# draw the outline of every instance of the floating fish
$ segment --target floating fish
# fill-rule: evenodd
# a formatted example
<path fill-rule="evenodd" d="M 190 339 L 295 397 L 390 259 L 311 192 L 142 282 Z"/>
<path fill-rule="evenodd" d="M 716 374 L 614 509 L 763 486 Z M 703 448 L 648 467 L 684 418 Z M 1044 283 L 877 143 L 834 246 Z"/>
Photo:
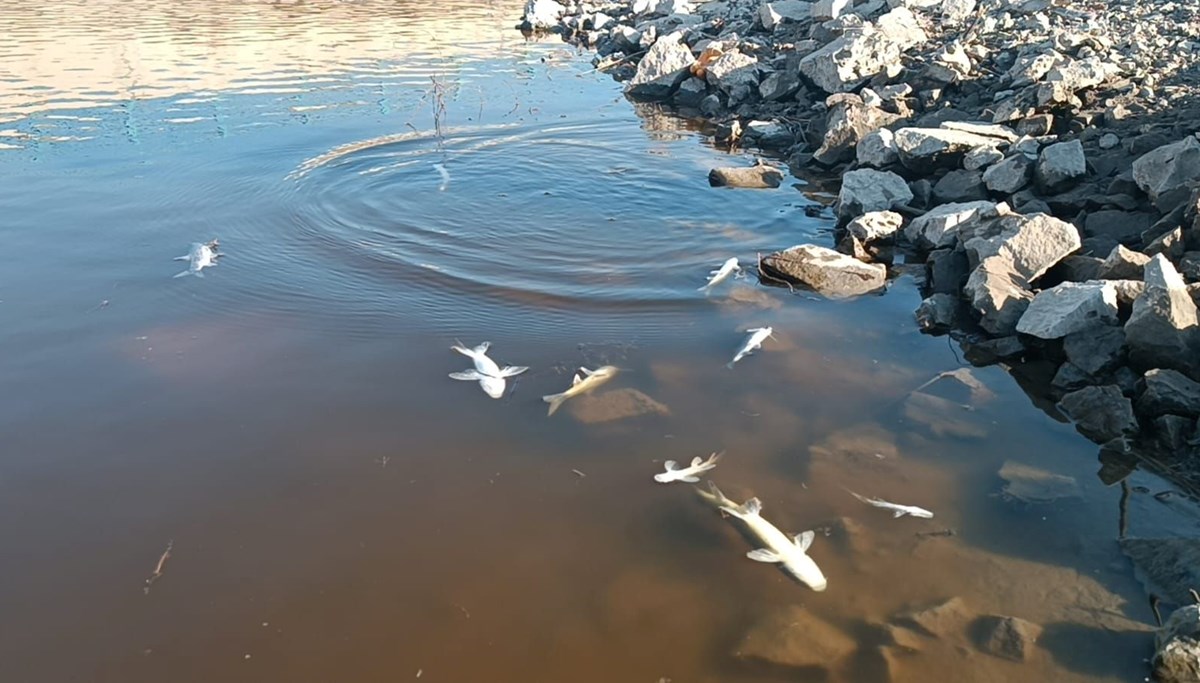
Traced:
<path fill-rule="evenodd" d="M 579 374 L 574 375 L 571 387 L 560 393 L 543 396 L 543 401 L 549 404 L 548 416 L 553 415 L 567 399 L 586 393 L 598 387 L 611 379 L 617 374 L 618 370 L 615 366 L 602 366 L 593 371 L 583 367 L 579 368 L 585 377 L 581 378 Z"/>
<path fill-rule="evenodd" d="M 719 510 L 723 510 L 723 508 L 737 508 L 738 504 L 724 495 L 723 493 L 712 480 L 708 480 L 708 492 L 698 487 L 693 488 L 700 497 L 711 504 Z"/>
<path fill-rule="evenodd" d="M 893 517 L 898 518 L 907 515 L 919 518 L 931 518 L 935 515 L 930 511 L 916 506 L 902 505 L 889 502 L 876 498 L 871 498 L 860 495 L 848 489 L 845 490 L 859 500 L 869 505 L 893 511 Z"/>
<path fill-rule="evenodd" d="M 189 261 L 188 269 L 172 276 L 176 278 L 192 275 L 199 277 L 205 277 L 201 271 L 205 268 L 218 265 L 217 259 L 223 256 L 215 251 L 219 246 L 219 240 L 215 239 L 205 243 L 192 243 L 189 253 L 173 259 L 179 261 Z"/>
<path fill-rule="evenodd" d="M 805 552 L 811 545 L 815 536 L 813 531 L 805 531 L 790 539 L 776 527 L 761 516 L 762 503 L 756 498 L 752 498 L 739 506 L 722 506 L 722 510 L 745 523 L 748 529 L 767 547 L 750 551 L 747 555 L 750 559 L 761 562 L 781 564 L 787 572 L 816 591 L 824 591 L 827 587 L 827 580 L 815 562 Z"/>
<path fill-rule="evenodd" d="M 732 257 L 725 261 L 723 265 L 716 269 L 710 272 L 710 276 L 705 285 L 697 289 L 697 291 L 705 291 L 718 284 L 723 281 L 736 271 L 740 273 L 741 269 L 737 257 Z"/>
<path fill-rule="evenodd" d="M 441 177 L 442 181 L 439 187 L 439 191 L 446 191 L 451 179 L 449 172 L 442 163 L 434 163 L 433 167 L 437 170 Z"/>
<path fill-rule="evenodd" d="M 757 349 L 761 347 L 762 342 L 773 334 L 773 329 L 770 327 L 763 327 L 759 328 L 752 328 L 746 331 L 751 334 L 743 344 L 727 367 L 732 368 L 734 364 Z"/>
<path fill-rule="evenodd" d="M 715 468 L 718 460 L 722 457 L 720 453 L 712 453 L 707 460 L 698 456 L 693 459 L 690 466 L 679 469 L 677 461 L 669 460 L 664 463 L 665 472 L 654 475 L 655 482 L 664 483 L 670 483 L 676 481 L 695 483 L 701 480 L 696 475 L 709 471 Z"/>
<path fill-rule="evenodd" d="M 490 358 L 486 355 L 491 343 L 486 341 L 471 349 L 467 348 L 459 343 L 455 344 L 452 349 L 472 359 L 475 369 L 460 372 L 450 373 L 449 378 L 465 381 L 478 381 L 484 392 L 489 396 L 497 399 L 503 396 L 506 388 L 506 378 L 518 375 L 528 370 L 526 366 L 509 366 L 501 368 Z"/>

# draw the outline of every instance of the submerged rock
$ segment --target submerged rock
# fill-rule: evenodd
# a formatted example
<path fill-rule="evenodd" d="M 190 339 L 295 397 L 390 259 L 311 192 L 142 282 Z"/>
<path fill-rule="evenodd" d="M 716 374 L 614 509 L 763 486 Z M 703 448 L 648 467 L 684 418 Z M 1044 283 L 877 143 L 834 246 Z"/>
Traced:
<path fill-rule="evenodd" d="M 1148 590 L 1175 604 L 1184 604 L 1193 602 L 1190 590 L 1200 585 L 1200 540 L 1185 538 L 1136 538 L 1126 537 L 1118 541 L 1122 552 L 1132 560 L 1139 578 Z"/>
<path fill-rule="evenodd" d="M 984 651 L 995 656 L 1018 662 L 1024 662 L 1032 652 L 1042 631 L 1041 627 L 1025 620 L 1009 616 L 984 616 L 975 623 L 981 632 L 981 646 Z"/>
<path fill-rule="evenodd" d="M 631 388 L 624 388 L 586 394 L 567 402 L 566 407 L 571 416 L 585 424 L 592 424 L 610 422 L 647 415 L 670 415 L 669 406 L 659 402 L 642 392 Z"/>
<path fill-rule="evenodd" d="M 1151 662 L 1154 673 L 1154 679 L 1160 683 L 1193 683 L 1200 680 L 1200 606 L 1193 604 L 1178 608 L 1156 632 L 1155 641 L 1156 650 Z"/>
<path fill-rule="evenodd" d="M 708 175 L 709 184 L 714 187 L 723 186 L 742 188 L 778 188 L 783 181 L 783 173 L 776 168 L 763 164 L 753 166 L 747 167 L 733 167 L 712 169 Z"/>
<path fill-rule="evenodd" d="M 886 281 L 886 267 L 881 264 L 869 264 L 827 248 L 807 244 L 796 246 L 763 258 L 762 263 L 764 270 L 774 277 L 802 284 L 821 294 L 833 298 L 840 298 L 860 295 L 882 288 Z"/>
<path fill-rule="evenodd" d="M 856 640 L 799 605 L 774 608 L 761 617 L 748 631 L 735 652 L 736 656 L 758 659 L 784 667 L 816 667 L 829 668 L 857 648 Z"/>
<path fill-rule="evenodd" d="M 1074 421 L 1077 431 L 1097 443 L 1106 443 L 1115 439 L 1136 434 L 1138 427 L 1131 401 L 1124 396 L 1120 388 L 1114 385 L 1088 387 L 1066 394 L 1059 403 L 1059 407 Z"/>
<path fill-rule="evenodd" d="M 917 609 L 898 615 L 893 621 L 900 624 L 913 626 L 926 635 L 937 638 L 950 639 L 957 638 L 964 634 L 967 625 L 974 617 L 960 597 L 954 597 L 929 607 Z"/>
<path fill-rule="evenodd" d="M 1006 461 L 997 474 L 1006 482 L 1002 490 L 1006 496 L 1027 503 L 1046 503 L 1065 498 L 1079 498 L 1083 495 L 1074 477 L 1056 474 L 1036 467 L 1012 461 Z"/>

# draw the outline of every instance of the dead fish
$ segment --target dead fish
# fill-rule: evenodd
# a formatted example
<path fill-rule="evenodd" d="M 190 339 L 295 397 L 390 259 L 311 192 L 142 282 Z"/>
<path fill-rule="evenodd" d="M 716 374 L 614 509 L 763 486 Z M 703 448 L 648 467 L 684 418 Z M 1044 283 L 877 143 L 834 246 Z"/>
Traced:
<path fill-rule="evenodd" d="M 619 372 L 615 366 L 602 366 L 593 371 L 583 367 L 579 368 L 585 377 L 581 378 L 579 374 L 574 375 L 571 387 L 560 393 L 543 396 L 543 401 L 549 404 L 548 416 L 552 416 L 567 399 L 589 392 L 610 380 Z"/>
<path fill-rule="evenodd" d="M 898 518 L 907 515 L 919 518 L 931 518 L 935 515 L 930 511 L 916 506 L 902 505 L 889 502 L 876 498 L 871 498 L 860 495 L 848 489 L 845 490 L 859 500 L 869 505 L 893 511 L 893 517 Z"/>
<path fill-rule="evenodd" d="M 433 167 L 437 170 L 441 177 L 442 181 L 439 187 L 439 191 L 446 191 L 451 179 L 449 172 L 442 163 L 434 163 Z"/>
<path fill-rule="evenodd" d="M 740 273 L 741 269 L 737 257 L 731 257 L 720 267 L 710 272 L 710 276 L 705 285 L 697 289 L 697 291 L 705 291 L 718 284 L 723 281 L 736 271 Z"/>
<path fill-rule="evenodd" d="M 743 344 L 727 367 L 732 368 L 734 364 L 757 349 L 761 347 L 762 342 L 773 334 L 773 329 L 770 327 L 763 327 L 759 328 L 753 328 L 746 330 L 750 335 Z"/>
<path fill-rule="evenodd" d="M 188 269 L 172 276 L 176 278 L 192 275 L 199 277 L 205 277 L 201 271 L 205 268 L 218 265 L 216 260 L 222 256 L 216 250 L 219 246 L 219 240 L 215 239 L 205 243 L 192 243 L 189 253 L 173 259 L 179 261 L 189 261 Z"/>
<path fill-rule="evenodd" d="M 790 574 L 817 592 L 827 590 L 827 580 L 815 562 L 805 553 L 815 539 L 815 533 L 810 530 L 789 538 L 771 523 L 761 516 L 762 505 L 758 498 L 752 498 L 738 507 L 723 505 L 721 510 L 742 521 L 765 547 L 748 552 L 746 556 L 755 561 L 780 564 Z"/>
<path fill-rule="evenodd" d="M 502 397 L 506 388 L 506 378 L 518 375 L 528 370 L 526 366 L 508 366 L 501 368 L 490 358 L 486 355 L 491 343 L 485 341 L 471 350 L 460 343 L 455 344 L 452 349 L 472 359 L 474 363 L 475 369 L 460 372 L 450 373 L 449 377 L 456 380 L 469 381 L 478 381 L 481 387 L 488 396 L 498 399 Z"/>
<path fill-rule="evenodd" d="M 664 463 L 665 472 L 654 475 L 655 482 L 664 483 L 670 483 L 676 481 L 695 483 L 701 480 L 696 475 L 709 471 L 715 468 L 722 454 L 713 452 L 706 461 L 701 456 L 694 457 L 689 467 L 679 468 L 677 462 L 673 460 L 668 460 Z"/>

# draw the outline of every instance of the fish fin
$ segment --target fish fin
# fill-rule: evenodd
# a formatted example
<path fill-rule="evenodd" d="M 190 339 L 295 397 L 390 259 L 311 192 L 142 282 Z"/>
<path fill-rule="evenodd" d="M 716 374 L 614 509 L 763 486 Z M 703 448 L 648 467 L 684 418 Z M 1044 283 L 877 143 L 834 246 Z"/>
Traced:
<path fill-rule="evenodd" d="M 715 452 L 711 454 L 705 464 L 711 464 L 715 465 L 719 460 L 723 458 L 725 451 Z"/>
<path fill-rule="evenodd" d="M 580 370 L 585 376 L 589 376 L 594 375 L 595 371 L 582 366 L 581 365 Z"/>
<path fill-rule="evenodd" d="M 471 381 L 480 380 L 486 377 L 474 369 L 459 372 L 449 373 L 449 377 L 456 380 Z"/>
<path fill-rule="evenodd" d="M 193 273 L 189 270 L 185 270 L 173 276 L 173 278 L 181 278 L 189 275 Z"/>
<path fill-rule="evenodd" d="M 740 513 L 744 516 L 754 516 L 760 514 L 762 509 L 762 503 L 756 496 L 746 501 L 738 508 Z"/>
<path fill-rule="evenodd" d="M 899 518 L 907 514 L 907 511 L 906 511 L 902 509 L 896 509 L 893 514 L 893 518 Z"/>
<path fill-rule="evenodd" d="M 565 393 L 561 393 L 542 396 L 543 401 L 549 404 L 547 416 L 552 416 L 567 398 Z"/>
<path fill-rule="evenodd" d="M 808 530 L 796 535 L 793 540 L 795 544 L 802 552 L 807 550 L 812 544 L 815 537 L 815 532 Z"/>
<path fill-rule="evenodd" d="M 687 476 L 680 477 L 680 480 L 689 483 L 698 483 L 701 479 L 698 477 L 689 475 Z"/>
<path fill-rule="evenodd" d="M 490 341 L 483 341 L 472 350 L 477 354 L 485 354 L 489 350 L 490 346 Z"/>
<path fill-rule="evenodd" d="M 503 378 L 515 376 L 525 372 L 530 368 L 523 366 L 508 366 L 500 370 L 499 377 Z"/>
<path fill-rule="evenodd" d="M 184 256 L 179 256 L 173 258 L 175 259 L 172 260 L 179 261 L 189 261 L 190 259 L 190 255 L 182 255 Z"/>
<path fill-rule="evenodd" d="M 697 456 L 692 459 L 691 464 L 692 467 L 697 467 L 701 465 L 704 461 L 700 456 Z"/>
<path fill-rule="evenodd" d="M 748 552 L 746 555 L 749 559 L 760 562 L 769 563 L 777 563 L 782 562 L 782 558 L 776 553 L 768 549 L 757 549 Z"/>
<path fill-rule="evenodd" d="M 678 463 L 673 460 L 666 460 L 664 464 L 665 469 L 669 471 L 676 470 L 678 469 Z"/>
<path fill-rule="evenodd" d="M 466 348 L 461 342 L 457 342 L 449 348 L 465 356 L 473 358 L 475 354 L 473 350 Z"/>
<path fill-rule="evenodd" d="M 844 489 L 854 497 L 863 503 L 872 504 L 872 501 L 866 497 L 856 493 L 848 489 Z"/>
<path fill-rule="evenodd" d="M 582 381 L 582 379 L 578 373 L 573 376 L 572 385 L 573 386 L 577 385 L 578 384 Z"/>

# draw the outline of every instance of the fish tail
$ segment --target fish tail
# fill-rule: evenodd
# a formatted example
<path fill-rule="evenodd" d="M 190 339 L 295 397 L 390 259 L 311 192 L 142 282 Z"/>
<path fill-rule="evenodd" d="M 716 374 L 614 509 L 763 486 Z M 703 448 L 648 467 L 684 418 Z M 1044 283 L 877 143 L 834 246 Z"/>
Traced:
<path fill-rule="evenodd" d="M 543 401 L 549 404 L 547 416 L 552 416 L 567 398 L 566 392 L 556 394 L 546 395 L 542 397 Z"/>
<path fill-rule="evenodd" d="M 191 270 L 185 270 L 181 272 L 174 275 L 173 278 L 179 278 L 187 276 L 191 274 Z"/>

